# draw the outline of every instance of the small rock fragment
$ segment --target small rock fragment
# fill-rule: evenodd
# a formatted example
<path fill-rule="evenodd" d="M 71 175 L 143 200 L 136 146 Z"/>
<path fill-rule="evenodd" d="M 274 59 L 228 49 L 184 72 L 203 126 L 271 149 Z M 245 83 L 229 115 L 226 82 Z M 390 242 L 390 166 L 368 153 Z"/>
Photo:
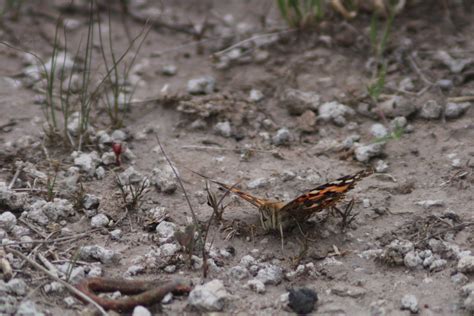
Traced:
<path fill-rule="evenodd" d="M 209 76 L 206 76 L 202 77 L 189 80 L 187 84 L 187 92 L 191 94 L 210 94 L 214 92 L 215 86 L 215 80 L 213 77 Z"/>
<path fill-rule="evenodd" d="M 373 144 L 365 145 L 356 145 L 354 153 L 355 155 L 356 160 L 360 161 L 361 162 L 368 162 L 371 158 L 376 157 L 382 154 L 384 146 L 384 144 L 382 143 L 371 143 Z"/>
<path fill-rule="evenodd" d="M 404 310 L 410 310 L 410 312 L 414 313 L 418 313 L 419 309 L 418 302 L 416 296 L 409 294 L 407 294 L 403 296 L 401 300 L 401 309 Z"/>
<path fill-rule="evenodd" d="M 127 169 L 120 174 L 119 175 L 119 180 L 122 185 L 127 185 L 139 183 L 144 180 L 143 179 L 143 175 L 137 171 L 132 167 L 128 167 Z"/>
<path fill-rule="evenodd" d="M 407 117 L 414 113 L 416 109 L 415 105 L 408 99 L 404 97 L 400 96 L 395 96 L 383 102 L 378 105 L 377 110 L 382 112 L 386 116 L 391 118 L 401 116 Z"/>
<path fill-rule="evenodd" d="M 378 173 L 383 173 L 387 171 L 389 167 L 387 163 L 383 160 L 377 160 L 376 164 L 375 165 L 375 171 Z"/>
<path fill-rule="evenodd" d="M 178 186 L 178 182 L 176 177 L 171 166 L 167 165 L 161 165 L 161 166 L 152 170 L 151 183 L 155 185 L 158 190 L 164 193 L 168 194 L 172 194 L 177 190 Z"/>
<path fill-rule="evenodd" d="M 373 124 L 370 129 L 370 133 L 375 137 L 378 138 L 382 138 L 388 135 L 388 131 L 386 127 L 382 124 L 378 123 L 374 124 Z"/>
<path fill-rule="evenodd" d="M 231 137 L 233 133 L 231 125 L 229 121 L 224 121 L 226 122 L 220 122 L 215 125 L 214 129 L 215 133 L 219 135 L 227 138 Z"/>
<path fill-rule="evenodd" d="M 283 95 L 281 102 L 282 106 L 286 107 L 290 115 L 299 115 L 303 114 L 306 110 L 312 110 L 316 111 L 320 105 L 320 95 L 312 92 L 306 92 L 294 89 L 287 89 Z"/>
<path fill-rule="evenodd" d="M 410 251 L 405 255 L 404 260 L 405 266 L 407 266 L 409 268 L 413 269 L 419 266 L 423 263 L 423 260 L 419 257 L 418 253 L 414 251 Z"/>
<path fill-rule="evenodd" d="M 258 272 L 256 278 L 257 279 L 261 281 L 266 285 L 277 285 L 281 282 L 283 277 L 283 273 L 282 269 L 278 266 L 271 264 L 265 264 Z"/>
<path fill-rule="evenodd" d="M 167 65 L 164 65 L 161 70 L 161 73 L 166 76 L 174 76 L 177 72 L 177 67 L 175 65 L 171 64 Z"/>
<path fill-rule="evenodd" d="M 276 145 L 277 146 L 287 145 L 291 142 L 292 138 L 292 136 L 289 130 L 285 127 L 284 128 L 280 128 L 277 132 L 272 138 L 272 143 Z"/>
<path fill-rule="evenodd" d="M 419 116 L 425 119 L 437 119 L 441 116 L 443 109 L 443 107 L 434 100 L 430 100 L 423 104 L 423 105 L 420 111 Z"/>
<path fill-rule="evenodd" d="M 454 284 L 458 285 L 462 285 L 467 283 L 469 280 L 469 278 L 465 275 L 462 273 L 459 272 L 451 276 L 451 280 Z"/>
<path fill-rule="evenodd" d="M 7 291 L 15 295 L 22 296 L 26 294 L 27 286 L 26 282 L 22 279 L 14 278 L 15 279 L 11 279 L 6 285 Z"/>
<path fill-rule="evenodd" d="M 82 206 L 86 209 L 88 210 L 93 209 L 97 209 L 100 203 L 100 201 L 98 197 L 94 195 L 90 194 L 85 194 L 82 200 Z"/>
<path fill-rule="evenodd" d="M 16 224 L 17 222 L 17 220 L 14 214 L 8 211 L 4 212 L 5 213 L 0 214 L 0 228 L 4 229 L 5 231 L 10 232 Z"/>
<path fill-rule="evenodd" d="M 470 273 L 474 272 L 474 256 L 464 256 L 458 261 L 457 270 L 460 272 L 466 273 Z"/>
<path fill-rule="evenodd" d="M 146 308 L 144 306 L 138 305 L 133 310 L 132 316 L 152 316 L 152 313 Z"/>
<path fill-rule="evenodd" d="M 45 314 L 39 311 L 38 308 L 34 302 L 30 300 L 23 300 L 18 307 L 16 311 L 15 316 L 44 316 Z"/>
<path fill-rule="evenodd" d="M 249 94 L 249 100 L 252 102 L 257 102 L 261 101 L 264 97 L 263 93 L 260 90 L 252 89 Z"/>
<path fill-rule="evenodd" d="M 249 277 L 249 273 L 247 269 L 241 266 L 237 265 L 229 269 L 228 273 L 231 278 L 238 280 L 242 280 Z"/>
<path fill-rule="evenodd" d="M 447 260 L 443 259 L 437 259 L 432 262 L 429 268 L 430 271 L 433 272 L 437 272 L 443 270 L 447 265 Z"/>
<path fill-rule="evenodd" d="M 168 242 L 175 238 L 174 237 L 174 236 L 177 230 L 176 224 L 167 221 L 163 221 L 157 225 L 156 230 L 157 233 L 160 239 L 160 243 Z"/>
<path fill-rule="evenodd" d="M 472 63 L 473 59 L 472 58 L 460 59 L 456 59 L 451 56 L 448 52 L 441 50 L 440 50 L 435 54 L 435 58 L 444 64 L 453 73 L 461 73 L 465 67 Z"/>
<path fill-rule="evenodd" d="M 255 279 L 251 279 L 253 280 L 249 280 L 246 284 L 246 287 L 254 291 L 255 292 L 260 294 L 265 293 L 265 286 L 263 282 L 259 280 Z"/>
<path fill-rule="evenodd" d="M 197 286 L 190 292 L 188 300 L 189 305 L 193 307 L 202 312 L 223 311 L 226 301 L 229 297 L 229 295 L 225 288 L 223 284 L 220 280 L 215 279 L 205 284 Z"/>
<path fill-rule="evenodd" d="M 79 257 L 84 260 L 98 260 L 103 263 L 109 263 L 118 259 L 118 253 L 112 250 L 107 249 L 97 245 L 93 245 L 89 246 L 84 246 L 80 248 L 79 253 Z"/>
<path fill-rule="evenodd" d="M 351 108 L 345 105 L 335 101 L 331 102 L 327 102 L 321 105 L 318 110 L 319 114 L 318 118 L 324 121 L 331 121 L 337 125 L 340 126 L 346 125 L 347 121 L 346 120 L 346 116 L 351 116 L 355 114 L 355 111 Z"/>
<path fill-rule="evenodd" d="M 98 214 L 91 218 L 91 226 L 94 227 L 105 227 L 109 224 L 109 220 L 107 216 L 104 214 Z"/>
<path fill-rule="evenodd" d="M 98 153 L 94 151 L 93 151 L 89 153 L 79 153 L 77 157 L 75 158 L 74 159 L 74 165 L 79 167 L 82 171 L 86 172 L 88 175 L 92 176 L 95 172 L 96 167 L 97 167 L 100 162 L 100 159 Z"/>
<path fill-rule="evenodd" d="M 449 102 L 451 103 L 447 103 L 445 110 L 445 117 L 449 119 L 454 119 L 458 118 L 464 114 L 470 107 L 470 103 L 469 102 L 459 103 L 453 103 Z"/>

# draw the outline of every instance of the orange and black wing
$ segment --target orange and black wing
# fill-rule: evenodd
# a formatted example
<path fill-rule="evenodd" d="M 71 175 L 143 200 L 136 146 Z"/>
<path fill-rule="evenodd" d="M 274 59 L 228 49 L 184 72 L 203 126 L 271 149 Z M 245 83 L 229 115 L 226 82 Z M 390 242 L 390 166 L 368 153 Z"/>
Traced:
<path fill-rule="evenodd" d="M 259 208 L 263 205 L 269 201 L 267 200 L 258 198 L 251 195 L 236 188 L 214 180 L 209 180 L 211 181 L 224 189 L 229 191 L 235 194 L 241 198 L 247 201 L 255 206 Z"/>
<path fill-rule="evenodd" d="M 251 195 L 238 189 L 234 186 L 230 186 L 228 185 L 212 179 L 206 176 L 195 171 L 191 170 L 194 173 L 218 185 L 222 188 L 231 192 L 235 194 L 241 198 L 247 201 L 253 205 L 259 208 L 263 205 L 269 201 L 267 200 L 258 198 Z"/>
<path fill-rule="evenodd" d="M 319 186 L 298 197 L 284 205 L 284 207 L 279 211 L 283 212 L 287 212 L 295 216 L 303 216 L 311 214 L 334 205 L 339 200 L 344 197 L 345 194 L 354 187 L 357 182 L 373 173 L 372 169 L 363 170 L 355 174 L 342 177 L 335 180 Z"/>

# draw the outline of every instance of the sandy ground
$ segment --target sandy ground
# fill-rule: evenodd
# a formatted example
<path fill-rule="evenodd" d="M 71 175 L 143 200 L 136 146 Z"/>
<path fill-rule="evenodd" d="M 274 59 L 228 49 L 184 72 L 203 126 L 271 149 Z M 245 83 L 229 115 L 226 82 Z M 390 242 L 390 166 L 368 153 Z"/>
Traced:
<path fill-rule="evenodd" d="M 473 11 L 452 6 L 449 17 L 440 7 L 419 5 L 409 8 L 395 20 L 386 53 L 389 64 L 384 93 L 376 103 L 366 96 L 366 88 L 371 78 L 369 29 L 370 15 L 363 14 L 351 23 L 334 16 L 314 31 L 279 33 L 271 43 L 245 46 L 239 57 L 225 64 L 211 55 L 247 38 L 283 29 L 285 25 L 273 1 L 173 1 L 164 1 L 163 6 L 143 5 L 166 11 L 168 25 L 192 25 L 209 24 L 202 40 L 170 27 L 156 27 L 150 31 L 136 60 L 137 87 L 122 130 L 129 136 L 125 144 L 136 156 L 131 160 L 124 159 L 122 166 L 108 165 L 102 180 L 82 174 L 80 181 L 84 191 L 101 199 L 98 211 L 116 222 L 125 211 L 114 177 L 131 166 L 144 175 L 151 175 L 154 168 L 167 168 L 153 133 L 141 133 L 152 130 L 159 136 L 167 153 L 179 172 L 199 221 L 206 222 L 213 212 L 206 202 L 205 181 L 188 168 L 231 185 L 239 181 L 242 189 L 258 197 L 289 200 L 318 185 L 372 166 L 379 172 L 359 182 L 338 205 L 342 208 L 352 199 L 357 217 L 345 231 L 341 231 L 338 217 L 330 215 L 322 222 L 313 218 L 301 226 L 306 233 L 307 250 L 303 251 L 304 238 L 297 227 L 286 231 L 282 250 L 279 233 L 266 233 L 260 228 L 257 208 L 235 197 L 227 197 L 223 221 L 211 223 L 208 240 L 216 251 L 233 247 L 235 254 L 221 260 L 213 258 L 217 265 L 203 281 L 201 268 L 190 268 L 182 251 L 170 262 L 158 267 L 146 265 L 136 278 L 183 278 L 195 286 L 214 279 L 222 280 L 228 295 L 223 313 L 276 314 L 290 311 L 281 300 L 288 289 L 306 287 L 316 291 L 319 298 L 313 313 L 319 315 L 408 315 L 409 311 L 401 309 L 401 299 L 408 293 L 416 297 L 422 315 L 468 315 L 460 288 L 473 279 L 468 268 L 460 277 L 459 259 L 473 248 L 472 232 L 474 145 L 474 111 L 472 107 L 456 118 L 445 118 L 449 98 L 474 95 L 473 61 L 456 74 L 438 58 L 438 51 L 446 51 L 457 61 L 472 58 L 474 26 L 466 22 Z M 35 103 L 40 93 L 24 84 L 22 53 L 2 46 L 0 93 L 0 156 L 1 162 L 0 179 L 8 185 L 16 171 L 15 161 L 28 161 L 47 175 L 53 172 L 41 144 L 45 144 L 50 159 L 58 160 L 62 171 L 75 164 L 69 148 L 43 140 L 41 106 Z M 147 230 L 146 211 L 159 206 L 167 211 L 169 220 L 182 230 L 190 222 L 191 214 L 181 188 L 171 193 L 160 192 L 153 186 L 143 198 L 143 204 L 118 224 L 112 224 L 70 244 L 47 244 L 31 249 L 20 248 L 26 254 L 42 253 L 51 259 L 73 260 L 80 246 L 98 245 L 119 253 L 120 262 L 100 264 L 103 276 L 121 277 L 143 256 L 162 245 L 156 232 Z M 35 13 L 35 4 L 24 5 L 18 20 L 3 20 L 2 38 L 46 58 L 50 57 L 55 20 L 59 12 L 79 25 L 70 31 L 69 41 L 74 47 L 87 29 L 87 10 L 67 11 L 59 0 Z M 65 302 L 68 292 L 46 293 L 42 287 L 52 281 L 26 265 L 14 266 L 14 277 L 27 281 L 26 295 L 15 295 L 18 304 L 28 299 L 36 302 L 39 311 L 77 315 L 84 306 L 76 300 L 70 307 Z M 413 111 L 405 115 L 408 122 L 400 137 L 387 137 L 383 148 L 371 160 L 359 161 L 354 153 L 356 145 L 344 147 L 344 141 L 356 133 L 359 144 L 367 145 L 380 140 L 371 131 L 377 122 L 389 129 L 396 111 L 371 110 L 396 96 L 402 97 Z M 354 109 L 342 124 L 316 119 L 319 109 L 306 105 L 295 115 L 290 111 L 298 101 L 288 100 L 288 88 L 320 95 L 320 104 L 337 101 Z M 265 286 L 265 293 L 258 294 L 244 286 L 258 267 L 241 280 L 228 272 L 250 254 L 260 266 L 270 264 L 282 268 L 283 280 Z M 111 24 L 117 51 L 127 46 L 126 29 L 133 37 L 143 27 L 138 21 L 127 17 L 125 26 L 119 8 L 115 8 Z M 60 237 L 66 227 L 76 234 L 92 229 L 88 212 L 75 207 L 74 215 L 56 223 L 62 229 L 54 237 Z M 187 93 L 188 80 L 211 75 L 215 80 L 215 91 L 203 96 L 192 96 Z M 423 261 L 424 251 L 430 249 L 435 260 L 446 260 L 437 267 L 407 264 L 406 253 L 396 246 L 397 240 Z M 185 297 L 178 297 L 160 308 L 164 313 L 175 314 L 193 310 Z M 104 111 L 94 113 L 93 128 L 112 134 Z M 431 119 L 421 113 L 435 103 L 441 106 L 439 117 Z M 32 136 L 33 142 L 20 149 L 10 147 L 26 135 Z M 75 197 L 59 184 L 55 196 L 73 201 Z M 85 147 L 83 151 L 111 152 L 110 144 L 101 148 L 95 143 Z M 55 230 L 52 221 L 47 225 L 32 224 L 46 236 Z M 160 69 L 167 65 L 175 65 L 178 72 L 173 76 L 163 76 Z M 32 176 L 21 172 L 16 189 L 32 182 Z M 263 99 L 257 102 L 249 99 L 251 89 L 262 91 Z M 288 128 L 289 138 L 280 144 L 277 135 L 281 128 Z M 18 219 L 26 207 L 13 211 L 3 204 L 0 212 L 12 211 Z M 119 228 L 123 233 L 118 240 L 111 239 L 109 232 Z M 45 196 L 28 192 L 29 204 Z M 230 136 L 219 127 L 221 122 L 230 122 Z M 94 65 L 101 65 L 100 52 L 95 50 Z M 42 236 L 30 229 L 27 235 L 35 240 Z M 177 271 L 166 273 L 164 267 L 174 264 Z M 3 239 L 19 239 L 7 231 Z M 292 273 L 299 264 L 305 272 Z M 93 264 L 81 261 L 77 265 L 87 267 Z M 426 201 L 438 201 L 435 206 L 427 206 Z M 222 196 L 215 185 L 213 191 Z"/>

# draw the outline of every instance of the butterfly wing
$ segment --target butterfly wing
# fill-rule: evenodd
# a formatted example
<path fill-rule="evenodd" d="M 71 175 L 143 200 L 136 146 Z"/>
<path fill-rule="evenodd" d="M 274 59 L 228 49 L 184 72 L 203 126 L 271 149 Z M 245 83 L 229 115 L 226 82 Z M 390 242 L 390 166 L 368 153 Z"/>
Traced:
<path fill-rule="evenodd" d="M 294 216 L 306 216 L 328 207 L 333 206 L 339 200 L 344 197 L 345 194 L 354 187 L 357 182 L 373 173 L 372 169 L 367 170 L 363 170 L 355 174 L 342 177 L 335 180 L 319 186 L 298 197 L 284 205 L 280 212 L 286 212 Z"/>
<path fill-rule="evenodd" d="M 260 207 L 268 202 L 268 200 L 258 198 L 251 195 L 236 188 L 214 180 L 209 180 L 211 181 L 224 189 L 229 191 L 235 194 L 258 208 L 260 208 Z"/>

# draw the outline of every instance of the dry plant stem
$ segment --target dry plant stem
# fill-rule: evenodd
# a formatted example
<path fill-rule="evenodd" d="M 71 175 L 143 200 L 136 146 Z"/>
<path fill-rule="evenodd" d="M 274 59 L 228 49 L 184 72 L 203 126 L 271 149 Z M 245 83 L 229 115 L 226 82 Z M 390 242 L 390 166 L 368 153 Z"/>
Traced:
<path fill-rule="evenodd" d="M 68 290 L 75 295 L 79 297 L 88 303 L 96 307 L 97 309 L 102 315 L 107 316 L 107 312 L 98 304 L 93 300 L 70 284 L 62 280 L 46 269 L 37 263 L 20 252 L 4 245 L 5 252 L 11 253 L 20 258 L 26 261 L 35 268 L 42 272 L 46 274 L 52 279 L 60 283 Z"/>
<path fill-rule="evenodd" d="M 455 97 L 447 98 L 447 101 L 450 102 L 459 103 L 463 102 L 467 102 L 474 101 L 474 96 L 458 96 L 460 97 Z"/>
<path fill-rule="evenodd" d="M 12 242 L 7 245 L 11 245 L 30 244 L 48 244 L 58 242 L 70 241 L 91 236 L 90 234 L 97 231 L 101 230 L 100 228 L 98 229 L 94 229 L 84 233 L 77 234 L 72 236 L 56 238 L 57 239 L 45 240 L 36 240 L 26 241 Z"/>
<path fill-rule="evenodd" d="M 77 286 L 78 290 L 85 294 L 89 298 L 106 309 L 124 312 L 132 310 L 139 305 L 150 305 L 160 303 L 163 298 L 167 293 L 180 294 L 187 294 L 191 289 L 182 282 L 176 281 L 170 281 L 163 284 L 158 280 L 146 281 L 138 280 L 115 279 L 100 277 L 93 277 L 81 281 Z M 98 296 L 93 292 L 114 292 L 119 291 L 130 296 L 118 299 L 111 299 Z"/>
<path fill-rule="evenodd" d="M 181 188 L 183 191 L 186 200 L 192 215 L 194 224 L 195 224 L 196 228 L 198 227 L 198 220 L 188 196 L 181 179 L 179 175 L 173 165 L 171 161 L 168 157 L 163 147 L 157 134 L 155 132 L 155 137 L 157 141 L 161 151 L 167 162 L 170 166 L 179 183 Z"/>
<path fill-rule="evenodd" d="M 218 52 L 214 53 L 214 56 L 221 56 L 235 48 L 236 48 L 254 40 L 262 38 L 269 37 L 276 35 L 284 34 L 294 32 L 298 30 L 294 28 L 290 28 L 292 29 L 286 29 L 278 31 L 267 33 L 255 35 L 251 37 L 244 40 L 238 42 L 230 46 L 225 49 Z"/>
<path fill-rule="evenodd" d="M 424 82 L 430 86 L 432 86 L 435 84 L 425 76 L 416 63 L 416 62 L 413 57 L 411 55 L 407 57 L 410 65 L 413 69 Z"/>
<path fill-rule="evenodd" d="M 59 276 L 58 271 L 55 266 L 40 253 L 37 253 L 36 256 L 51 273 L 51 274 L 56 276 L 57 277 Z"/>
<path fill-rule="evenodd" d="M 474 225 L 474 222 L 468 222 L 460 224 L 459 224 L 433 234 L 431 234 L 427 237 L 415 243 L 415 246 L 419 245 L 421 243 L 426 241 L 430 239 L 438 236 L 453 230 L 463 229 L 467 227 L 472 226 Z"/>
<path fill-rule="evenodd" d="M 204 146 L 186 145 L 188 146 L 183 146 L 180 148 L 185 149 L 205 150 L 228 151 L 237 151 L 244 150 L 247 148 L 234 148 L 236 149 L 221 147 L 208 146 Z M 248 150 L 256 152 L 267 153 L 273 154 L 276 152 L 274 151 L 268 150 L 264 150 L 249 148 Z"/>
<path fill-rule="evenodd" d="M 8 189 L 11 190 L 13 188 L 14 184 L 16 181 L 19 175 L 22 170 L 23 166 L 23 163 L 20 163 L 11 181 L 8 186 Z"/>

